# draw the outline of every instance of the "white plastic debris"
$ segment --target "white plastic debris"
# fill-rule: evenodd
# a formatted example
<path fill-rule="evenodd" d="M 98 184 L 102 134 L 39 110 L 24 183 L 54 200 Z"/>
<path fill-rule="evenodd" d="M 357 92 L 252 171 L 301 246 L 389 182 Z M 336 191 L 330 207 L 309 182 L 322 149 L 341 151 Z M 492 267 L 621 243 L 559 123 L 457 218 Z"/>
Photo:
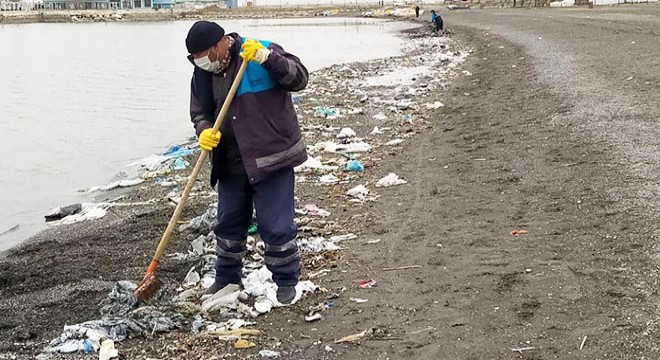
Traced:
<path fill-rule="evenodd" d="M 197 255 L 201 255 L 204 254 L 204 242 L 206 237 L 202 235 L 197 238 L 191 242 L 191 246 L 193 254 Z"/>
<path fill-rule="evenodd" d="M 218 310 L 222 308 L 226 308 L 235 309 L 238 305 L 238 298 L 240 294 L 240 286 L 236 284 L 229 284 L 205 300 L 202 304 L 202 309 L 205 311 L 210 312 Z"/>
<path fill-rule="evenodd" d="M 83 221 L 99 219 L 104 217 L 107 214 L 108 204 L 83 203 L 81 211 L 75 214 L 67 216 L 60 220 L 52 223 L 57 225 L 64 224 L 70 224 Z"/>
<path fill-rule="evenodd" d="M 354 143 L 343 144 L 339 144 L 335 147 L 337 152 L 348 153 L 367 152 L 371 150 L 372 148 L 368 143 L 364 142 L 356 142 Z"/>
<path fill-rule="evenodd" d="M 390 146 L 394 146 L 400 144 L 404 142 L 404 140 L 400 139 L 393 139 L 393 140 L 387 142 L 385 145 Z"/>
<path fill-rule="evenodd" d="M 334 242 L 338 242 L 348 240 L 352 240 L 357 238 L 357 235 L 356 235 L 352 233 L 348 233 L 350 234 L 340 235 L 330 237 L 330 241 Z"/>
<path fill-rule="evenodd" d="M 444 104 L 438 101 L 436 101 L 432 103 L 426 103 L 425 106 L 428 109 L 437 109 L 441 107 L 444 107 Z"/>
<path fill-rule="evenodd" d="M 333 174 L 327 174 L 329 175 L 324 175 L 319 178 L 319 182 L 320 182 L 323 184 L 328 184 L 326 185 L 334 184 L 340 181 L 340 179 L 336 176 Z"/>
<path fill-rule="evenodd" d="M 332 215 L 329 211 L 322 209 L 317 206 L 313 204 L 308 204 L 304 206 L 303 210 L 304 210 L 306 215 L 312 216 L 325 217 Z"/>
<path fill-rule="evenodd" d="M 395 173 L 389 173 L 389 174 L 382 178 L 376 183 L 376 187 L 386 187 L 404 184 L 408 182 L 404 180 L 399 178 Z"/>
<path fill-rule="evenodd" d="M 99 360 L 107 360 L 118 357 L 119 356 L 118 351 L 115 347 L 114 342 L 113 340 L 107 339 L 102 342 L 101 345 L 99 352 Z"/>
<path fill-rule="evenodd" d="M 363 199 L 368 195 L 369 191 L 364 185 L 359 185 L 347 191 L 347 195 L 355 198 L 362 199 Z"/>
<path fill-rule="evenodd" d="M 249 295 L 257 298 L 264 295 L 271 303 L 274 307 L 285 306 L 278 302 L 276 297 L 277 285 L 272 280 L 272 273 L 264 265 L 262 267 L 249 273 L 243 280 L 245 292 Z M 309 292 L 314 291 L 319 287 L 310 281 L 300 281 L 296 286 L 296 295 L 291 304 L 295 304 L 302 296 L 304 292 Z"/>
<path fill-rule="evenodd" d="M 323 237 L 310 237 L 312 238 L 301 239 L 298 244 L 301 252 L 310 252 L 315 253 L 325 251 L 333 251 L 338 250 L 341 248 L 337 245 L 337 241 L 332 241 L 327 239 Z"/>
<path fill-rule="evenodd" d="M 312 322 L 317 321 L 322 319 L 322 317 L 320 313 L 316 313 L 308 316 L 305 316 L 305 321 L 308 322 Z"/>
<path fill-rule="evenodd" d="M 280 357 L 280 352 L 271 350 L 261 350 L 260 352 L 259 350 L 259 355 L 263 358 L 276 358 Z"/>
<path fill-rule="evenodd" d="M 308 171 L 321 171 L 321 172 L 337 170 L 339 168 L 336 166 L 331 166 L 323 165 L 321 161 L 321 157 L 309 157 L 304 163 L 299 166 L 294 168 L 296 173 Z"/>
<path fill-rule="evenodd" d="M 336 137 L 340 139 L 345 138 L 349 138 L 354 137 L 356 136 L 356 132 L 350 128 L 346 127 L 347 128 L 342 128 L 338 135 Z"/>
<path fill-rule="evenodd" d="M 200 274 L 196 271 L 194 265 L 187 274 L 185 278 L 184 277 L 183 286 L 186 287 L 191 287 L 197 285 L 197 284 L 201 279 Z"/>
<path fill-rule="evenodd" d="M 260 297 L 255 301 L 254 306 L 255 309 L 258 313 L 263 314 L 271 311 L 273 305 L 270 300 L 265 297 Z"/>
<path fill-rule="evenodd" d="M 431 72 L 428 65 L 423 65 L 421 66 L 398 68 L 394 69 L 390 72 L 385 74 L 368 77 L 363 81 L 366 86 L 372 86 L 393 87 L 403 85 L 412 85 L 415 80 L 420 77 Z"/>
<path fill-rule="evenodd" d="M 383 134 L 382 133 L 382 132 L 379 128 L 378 126 L 375 126 L 373 130 L 372 130 L 370 134 L 373 135 Z"/>
<path fill-rule="evenodd" d="M 145 179 L 139 178 L 134 179 L 127 179 L 116 181 L 104 186 L 95 186 L 90 188 L 86 190 L 80 190 L 83 191 L 91 192 L 100 191 L 106 191 L 122 187 L 131 187 L 143 183 Z"/>
<path fill-rule="evenodd" d="M 387 116 L 381 112 L 375 115 L 371 117 L 373 118 L 373 119 L 381 121 L 387 120 Z"/>
<path fill-rule="evenodd" d="M 350 298 L 349 300 L 356 303 L 364 303 L 368 302 L 368 299 L 356 298 Z"/>

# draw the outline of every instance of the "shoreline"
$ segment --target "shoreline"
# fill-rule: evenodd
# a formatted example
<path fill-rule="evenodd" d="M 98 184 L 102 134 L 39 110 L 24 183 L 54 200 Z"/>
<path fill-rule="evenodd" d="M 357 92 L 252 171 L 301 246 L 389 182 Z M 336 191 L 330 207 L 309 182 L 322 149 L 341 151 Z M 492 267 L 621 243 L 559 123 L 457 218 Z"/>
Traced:
<path fill-rule="evenodd" d="M 50 296 L 60 299 L 54 304 L 71 301 L 71 294 L 83 292 L 91 299 L 101 299 L 107 294 L 114 281 L 124 279 L 137 279 L 143 271 L 151 256 L 157 240 L 164 228 L 173 208 L 170 201 L 169 189 L 151 182 L 124 189 L 127 193 L 121 201 L 135 203 L 156 199 L 154 203 L 142 206 L 111 208 L 107 216 L 97 220 L 86 221 L 45 230 L 5 252 L 0 264 L 0 284 L 5 290 L 2 295 L 9 295 L 5 291 L 12 293 L 14 299 L 40 292 L 40 287 L 48 284 Z M 62 321 L 67 324 L 89 320 L 97 301 L 90 300 L 91 303 L 77 304 L 75 314 L 63 313 L 47 316 L 46 334 L 34 333 L 35 329 L 20 329 L 14 336 L 14 340 L 29 340 L 21 346 L 3 344 L 0 349 L 22 353 L 26 346 L 43 348 L 54 330 L 61 329 Z M 401 61 L 411 55 L 403 55 L 392 58 L 378 59 L 362 63 L 339 64 L 313 72 L 314 76 L 320 78 L 315 86 L 336 88 L 328 96 L 342 96 L 335 81 L 327 78 L 328 74 L 334 74 L 347 68 L 355 68 L 366 77 L 368 72 L 376 71 L 392 60 Z M 43 253 L 57 248 L 58 256 L 68 257 L 64 262 L 56 259 L 44 264 L 40 264 L 39 268 L 55 266 L 45 281 L 28 281 L 30 275 L 16 275 L 23 258 Z M 209 167 L 205 165 L 205 171 L 201 174 L 198 189 L 186 207 L 182 219 L 188 220 L 203 213 L 209 202 L 213 202 L 216 194 L 206 183 Z M 171 284 L 179 283 L 189 266 L 166 261 L 161 268 L 161 276 Z M 177 238 L 168 248 L 168 252 L 186 252 L 187 242 Z M 169 174 L 182 188 L 189 168 Z M 320 105 L 305 104 L 298 112 L 304 118 L 312 117 L 313 108 Z M 416 30 L 401 31 L 401 36 L 412 39 L 415 33 L 426 33 L 428 29 L 422 27 Z M 0 318 L 0 329 L 20 325 L 8 323 Z M 329 189 L 313 186 L 312 192 L 324 192 Z M 89 253 L 80 253 L 80 248 L 73 250 L 72 246 L 88 248 Z M 193 164 L 197 156 L 193 154 L 185 159 Z M 86 264 L 95 266 L 81 271 L 75 271 Z M 409 121 L 402 118 L 403 126 L 415 128 L 420 125 L 404 125 Z M 96 273 L 112 273 L 109 279 L 104 276 L 98 277 Z M 311 100 L 310 93 L 304 92 L 303 101 Z M 117 259 L 122 259 L 122 269 L 117 269 Z M 314 183 L 319 180 L 318 176 L 311 174 Z M 127 259 L 126 251 L 130 251 L 134 255 Z M 108 235 L 107 231 L 114 228 L 116 233 Z M 97 278 L 92 281 L 79 281 L 90 278 Z M 388 146 L 380 145 L 383 150 L 388 150 Z M 366 116 L 355 114 L 362 119 Z M 303 183 L 298 186 L 310 186 Z M 405 136 L 414 135 L 415 131 Z M 39 339 L 36 344 L 31 341 Z"/>

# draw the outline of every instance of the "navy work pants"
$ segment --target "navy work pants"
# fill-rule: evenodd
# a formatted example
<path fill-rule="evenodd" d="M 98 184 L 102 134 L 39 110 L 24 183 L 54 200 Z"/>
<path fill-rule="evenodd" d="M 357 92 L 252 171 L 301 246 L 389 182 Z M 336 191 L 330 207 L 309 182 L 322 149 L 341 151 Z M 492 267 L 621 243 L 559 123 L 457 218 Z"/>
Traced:
<path fill-rule="evenodd" d="M 265 263 L 273 275 L 273 281 L 279 286 L 296 286 L 300 273 L 300 258 L 296 242 L 297 230 L 294 220 L 295 211 L 294 198 L 295 179 L 293 169 L 289 168 L 272 173 L 259 183 L 251 186 L 246 175 L 225 175 L 220 178 L 218 184 L 219 199 L 218 206 L 218 222 L 214 230 L 217 242 L 216 282 L 220 284 L 231 283 L 236 284 L 240 283 L 243 256 L 246 252 L 247 229 L 251 222 L 254 204 L 256 212 L 259 234 L 265 245 Z"/>

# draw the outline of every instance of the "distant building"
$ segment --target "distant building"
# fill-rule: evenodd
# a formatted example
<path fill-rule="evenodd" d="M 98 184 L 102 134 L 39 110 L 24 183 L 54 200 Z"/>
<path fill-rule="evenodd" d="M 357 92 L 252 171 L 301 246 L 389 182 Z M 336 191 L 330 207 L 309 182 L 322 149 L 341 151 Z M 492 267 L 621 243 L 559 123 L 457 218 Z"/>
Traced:
<path fill-rule="evenodd" d="M 175 5 L 177 8 L 192 9 L 200 9 L 205 8 L 211 6 L 225 7 L 226 5 L 225 0 L 175 0 Z"/>
<path fill-rule="evenodd" d="M 173 8 L 174 4 L 175 4 L 174 0 L 153 0 L 153 4 L 152 8 L 157 9 L 169 9 Z"/>
<path fill-rule="evenodd" d="M 156 7 L 156 2 L 159 0 L 44 0 L 43 5 L 44 9 L 57 10 L 78 10 L 101 9 L 124 9 L 155 8 L 168 8 L 167 3 L 171 5 L 172 1 L 163 1 Z"/>
<path fill-rule="evenodd" d="M 111 9 L 111 4 L 109 0 L 44 0 L 44 8 L 51 10 L 73 10 L 106 9 Z"/>
<path fill-rule="evenodd" d="M 0 0 L 0 11 L 27 11 L 37 9 L 41 4 L 25 1 L 6 1 Z"/>

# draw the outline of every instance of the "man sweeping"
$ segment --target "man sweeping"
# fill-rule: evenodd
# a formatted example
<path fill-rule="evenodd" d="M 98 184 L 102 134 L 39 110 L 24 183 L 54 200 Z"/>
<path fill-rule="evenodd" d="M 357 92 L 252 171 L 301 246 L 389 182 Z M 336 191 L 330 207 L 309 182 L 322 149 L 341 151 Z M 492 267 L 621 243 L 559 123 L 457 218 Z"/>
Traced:
<path fill-rule="evenodd" d="M 225 34 L 224 28 L 213 22 L 198 21 L 190 29 L 186 39 L 188 57 L 194 67 L 191 85 L 190 113 L 201 148 L 211 151 L 211 186 L 218 185 L 218 221 L 214 231 L 217 242 L 216 281 L 206 293 L 214 293 L 228 285 L 241 283 L 242 259 L 247 250 L 246 246 L 247 230 L 252 218 L 254 203 L 260 235 L 265 244 L 265 263 L 278 287 L 277 298 L 281 304 L 290 304 L 296 296 L 295 288 L 300 274 L 300 258 L 296 241 L 297 229 L 294 220 L 294 168 L 307 160 L 306 147 L 289 92 L 303 90 L 308 82 L 308 71 L 297 57 L 288 53 L 276 43 L 241 38 L 237 33 Z M 249 62 L 235 97 L 219 132 L 213 134 L 212 127 L 243 60 Z"/>

